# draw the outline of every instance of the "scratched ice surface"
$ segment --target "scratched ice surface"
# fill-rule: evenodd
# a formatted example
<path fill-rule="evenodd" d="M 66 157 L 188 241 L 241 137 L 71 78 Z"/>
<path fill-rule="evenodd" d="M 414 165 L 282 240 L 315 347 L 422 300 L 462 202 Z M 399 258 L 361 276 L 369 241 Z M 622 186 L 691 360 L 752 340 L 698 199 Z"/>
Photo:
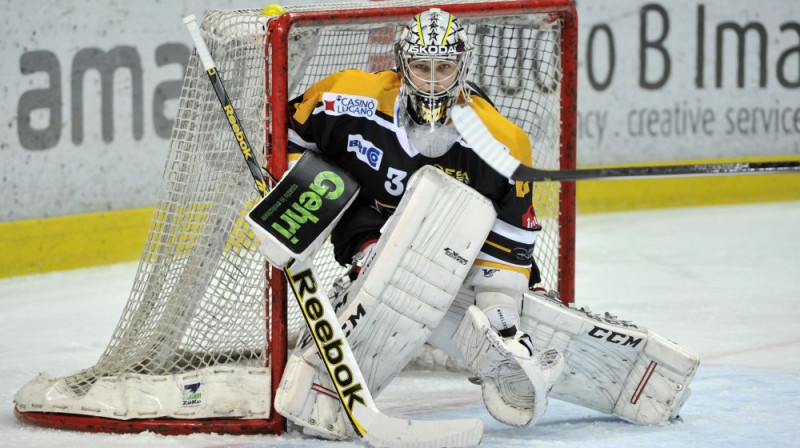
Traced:
<path fill-rule="evenodd" d="M 540 423 L 529 429 L 508 428 L 494 421 L 481 405 L 478 388 L 456 373 L 407 373 L 400 376 L 377 401 L 388 414 L 425 419 L 478 417 L 486 424 L 482 447 L 664 447 L 795 447 L 800 426 L 800 201 L 746 206 L 716 207 L 579 216 L 577 235 L 577 303 L 596 311 L 609 311 L 650 328 L 701 353 L 702 365 L 692 385 L 693 394 L 681 412 L 683 421 L 661 426 L 637 426 L 554 399 Z M 361 442 L 322 442 L 292 433 L 281 437 L 200 435 L 168 437 L 148 433 L 133 435 L 84 434 L 21 425 L 13 416 L 11 400 L 15 391 L 41 371 L 59 375 L 90 366 L 97 360 L 108 342 L 128 294 L 137 265 L 131 263 L 105 267 L 0 280 L 0 442 L 1 446 L 106 448 L 113 447 L 338 447 L 364 446 Z"/>

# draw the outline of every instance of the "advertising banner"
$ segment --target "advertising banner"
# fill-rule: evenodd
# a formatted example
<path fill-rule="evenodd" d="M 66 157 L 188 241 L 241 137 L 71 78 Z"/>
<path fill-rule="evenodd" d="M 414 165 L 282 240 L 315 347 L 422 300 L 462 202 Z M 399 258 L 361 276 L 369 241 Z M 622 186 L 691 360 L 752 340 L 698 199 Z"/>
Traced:
<path fill-rule="evenodd" d="M 191 45 L 180 18 L 212 8 L 254 7 L 250 0 L 206 0 L 193 2 L 115 1 L 95 3 L 38 0 L 29 3 L 4 1 L 4 39 L 0 40 L 1 68 L 0 155 L 3 192 L 0 222 L 152 206 L 159 185 L 183 76 Z M 675 0 L 656 2 L 633 0 L 578 0 L 579 22 L 579 165 L 607 165 L 664 161 L 792 155 L 800 154 L 800 3 L 795 0 Z M 310 3 L 284 0 L 283 4 Z"/>
<path fill-rule="evenodd" d="M 731 158 L 776 155 L 800 154 L 800 3 L 793 0 L 675 0 L 656 2 L 624 0 L 578 0 L 580 42 L 579 107 L 579 163 L 584 164 L 619 164 L 648 161 Z"/>

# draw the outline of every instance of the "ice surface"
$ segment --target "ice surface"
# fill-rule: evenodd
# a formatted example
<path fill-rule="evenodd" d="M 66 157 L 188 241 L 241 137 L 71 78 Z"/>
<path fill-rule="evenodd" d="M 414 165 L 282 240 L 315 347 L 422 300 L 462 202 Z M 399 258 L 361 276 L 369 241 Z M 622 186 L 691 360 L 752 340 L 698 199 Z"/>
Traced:
<path fill-rule="evenodd" d="M 800 202 L 740 206 L 711 207 L 578 216 L 576 303 L 597 312 L 608 311 L 647 327 L 700 353 L 702 362 L 680 421 L 663 426 L 636 426 L 612 417 L 554 400 L 540 423 L 526 431 L 495 423 L 482 406 L 478 389 L 456 373 L 404 373 L 378 398 L 378 404 L 387 414 L 427 419 L 477 417 L 485 423 L 484 447 L 589 447 L 596 448 L 751 447 L 800 447 Z M 360 442 L 323 442 L 292 434 L 279 437 L 201 435 L 166 437 L 149 433 L 133 435 L 86 434 L 24 426 L 12 414 L 12 394 L 41 370 L 57 376 L 94 365 L 109 341 L 132 284 L 136 263 L 0 280 L 0 446 L 17 447 L 236 447 L 344 447 L 365 446 Z"/>

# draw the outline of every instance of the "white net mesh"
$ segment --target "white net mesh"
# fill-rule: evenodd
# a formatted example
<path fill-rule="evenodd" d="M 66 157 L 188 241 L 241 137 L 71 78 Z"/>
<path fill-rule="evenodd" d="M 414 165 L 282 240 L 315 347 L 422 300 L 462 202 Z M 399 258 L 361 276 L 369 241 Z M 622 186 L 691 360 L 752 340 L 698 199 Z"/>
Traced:
<path fill-rule="evenodd" d="M 273 296 L 286 301 L 281 291 L 268 291 L 264 261 L 243 216 L 260 198 L 233 139 L 225 117 L 196 56 L 192 56 L 185 79 L 158 201 L 130 298 L 106 351 L 95 366 L 62 379 L 70 396 L 79 398 L 87 394 L 99 379 L 129 375 L 177 375 L 219 365 L 254 367 L 267 365 L 270 352 L 268 302 Z M 460 17 L 476 47 L 470 79 L 486 93 L 501 112 L 530 134 L 536 167 L 559 168 L 561 125 L 561 89 L 560 38 L 563 22 L 552 14 L 512 14 L 488 18 Z M 253 148 L 267 148 L 271 110 L 285 105 L 269 105 L 265 74 L 271 65 L 265 54 L 265 19 L 258 10 L 209 11 L 202 26 L 205 39 Z M 293 28 L 289 49 L 290 98 L 301 93 L 315 81 L 348 67 L 372 71 L 392 68 L 394 60 L 392 49 L 400 26 L 410 17 L 386 15 L 382 22 Z M 544 230 L 533 253 L 548 289 L 558 288 L 559 223 L 559 183 L 535 184 L 534 204 Z M 329 247 L 316 256 L 321 275 L 331 283 L 343 270 L 334 261 Z M 351 3 L 286 8 L 291 11 L 385 8 L 386 3 Z M 291 341 L 303 327 L 290 296 L 288 325 Z M 426 4 L 419 1 L 395 1 L 391 7 Z M 261 166 L 268 164 L 263 151 L 259 151 Z"/>

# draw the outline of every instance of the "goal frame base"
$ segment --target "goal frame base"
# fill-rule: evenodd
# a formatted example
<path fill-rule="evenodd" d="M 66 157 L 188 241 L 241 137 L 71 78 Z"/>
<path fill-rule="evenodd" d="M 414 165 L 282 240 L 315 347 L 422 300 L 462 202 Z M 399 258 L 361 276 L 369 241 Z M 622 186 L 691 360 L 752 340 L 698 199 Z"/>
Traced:
<path fill-rule="evenodd" d="M 198 433 L 210 433 L 240 435 L 257 435 L 281 433 L 284 429 L 284 422 L 277 419 L 268 420 L 264 419 L 176 419 L 168 418 L 121 420 L 83 415 L 52 413 L 48 412 L 20 411 L 15 407 L 14 412 L 17 419 L 22 423 L 54 429 L 84 432 L 122 434 L 139 433 L 147 431 L 162 435 L 188 435 Z"/>

